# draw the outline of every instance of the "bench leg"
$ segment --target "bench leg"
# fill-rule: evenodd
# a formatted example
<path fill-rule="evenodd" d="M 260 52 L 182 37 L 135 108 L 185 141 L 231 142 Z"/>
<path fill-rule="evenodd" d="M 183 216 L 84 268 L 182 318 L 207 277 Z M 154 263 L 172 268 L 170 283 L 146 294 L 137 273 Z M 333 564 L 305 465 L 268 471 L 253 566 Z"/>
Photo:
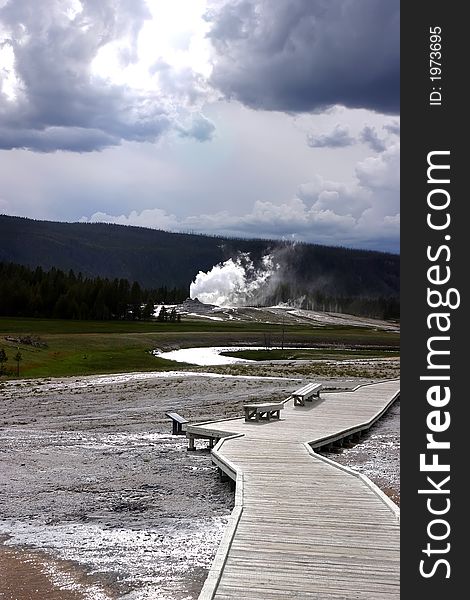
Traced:
<path fill-rule="evenodd" d="M 245 421 L 250 421 L 254 416 L 257 421 L 258 419 L 258 415 L 255 410 L 250 411 L 249 409 L 245 409 Z"/>

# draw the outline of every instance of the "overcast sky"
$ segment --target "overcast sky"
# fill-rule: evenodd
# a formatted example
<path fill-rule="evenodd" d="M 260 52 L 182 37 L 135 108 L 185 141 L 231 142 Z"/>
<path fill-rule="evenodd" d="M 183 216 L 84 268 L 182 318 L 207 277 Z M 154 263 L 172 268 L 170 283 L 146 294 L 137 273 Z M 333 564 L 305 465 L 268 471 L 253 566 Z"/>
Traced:
<path fill-rule="evenodd" d="M 0 0 L 0 213 L 60 221 L 103 221 L 180 231 L 206 232 L 232 236 L 270 237 L 390 251 L 399 251 L 399 0 L 35 0 Z"/>

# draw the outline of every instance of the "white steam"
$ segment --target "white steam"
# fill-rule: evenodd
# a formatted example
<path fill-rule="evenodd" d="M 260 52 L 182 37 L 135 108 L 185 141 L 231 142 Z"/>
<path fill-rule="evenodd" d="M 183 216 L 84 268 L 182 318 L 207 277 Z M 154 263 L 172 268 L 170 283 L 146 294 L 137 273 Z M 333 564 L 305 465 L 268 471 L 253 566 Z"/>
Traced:
<path fill-rule="evenodd" d="M 261 267 L 256 269 L 248 254 L 244 253 L 239 255 L 235 260 L 231 258 L 224 262 L 216 265 L 208 272 L 200 271 L 190 286 L 190 299 L 197 299 L 206 304 L 213 304 L 219 306 L 246 306 L 261 303 L 268 294 L 273 282 L 273 276 L 279 268 L 279 264 L 274 264 L 273 255 L 267 255 L 263 257 Z"/>

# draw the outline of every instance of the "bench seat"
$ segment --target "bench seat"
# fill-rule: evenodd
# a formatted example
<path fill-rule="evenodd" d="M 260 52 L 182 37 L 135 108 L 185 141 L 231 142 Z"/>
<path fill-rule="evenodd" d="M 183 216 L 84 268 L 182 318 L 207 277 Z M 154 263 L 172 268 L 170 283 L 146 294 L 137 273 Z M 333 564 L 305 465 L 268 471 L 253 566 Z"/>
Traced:
<path fill-rule="evenodd" d="M 175 412 L 166 412 L 165 415 L 171 419 L 173 428 L 171 433 L 174 435 L 182 435 L 185 433 L 183 429 L 183 425 L 188 423 L 188 420 L 183 417 Z"/>
<path fill-rule="evenodd" d="M 305 401 L 312 401 L 314 397 L 320 398 L 320 391 L 322 388 L 322 384 L 318 383 L 310 383 L 300 388 L 291 394 L 294 400 L 294 406 L 305 406 Z"/>
<path fill-rule="evenodd" d="M 272 403 L 250 404 L 244 405 L 245 417 L 245 421 L 249 421 L 253 420 L 258 421 L 261 419 L 267 420 L 276 419 L 280 419 L 280 411 L 284 408 L 284 404 L 282 402 L 278 403 Z"/>

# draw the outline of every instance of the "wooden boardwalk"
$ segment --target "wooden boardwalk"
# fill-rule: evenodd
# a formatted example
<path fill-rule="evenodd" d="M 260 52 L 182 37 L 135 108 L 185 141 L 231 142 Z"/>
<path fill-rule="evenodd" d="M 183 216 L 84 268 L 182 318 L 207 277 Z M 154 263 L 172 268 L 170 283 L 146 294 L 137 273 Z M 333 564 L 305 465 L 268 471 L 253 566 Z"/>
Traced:
<path fill-rule="evenodd" d="M 287 400 L 279 421 L 259 422 L 236 419 L 187 426 L 187 432 L 222 437 L 213 452 L 213 459 L 223 471 L 236 480 L 236 503 L 229 525 L 199 599 L 236 600 L 345 599 L 399 599 L 399 520 L 397 507 L 364 477 L 319 456 L 311 449 L 365 430 L 383 414 L 399 395 L 399 381 L 389 381 L 359 387 L 353 392 L 323 393 L 321 398 L 303 406 L 293 406 L 293 400 Z"/>

